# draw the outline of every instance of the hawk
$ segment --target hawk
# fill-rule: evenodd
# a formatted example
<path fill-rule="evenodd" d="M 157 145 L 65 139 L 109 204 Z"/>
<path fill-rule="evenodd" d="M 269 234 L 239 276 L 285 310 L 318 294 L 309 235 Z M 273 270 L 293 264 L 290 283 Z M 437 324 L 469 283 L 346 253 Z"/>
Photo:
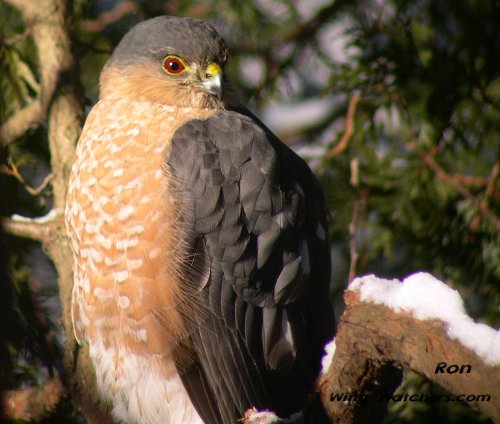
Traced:
<path fill-rule="evenodd" d="M 65 217 L 74 257 L 73 324 L 77 341 L 87 343 L 101 397 L 110 403 L 114 420 L 127 423 L 236 423 L 248 408 L 269 409 L 284 417 L 301 409 L 316 379 L 325 342 L 333 335 L 334 319 L 329 299 L 330 251 L 327 238 L 326 209 L 322 189 L 305 162 L 281 142 L 246 108 L 240 104 L 224 73 L 228 53 L 224 41 L 212 26 L 199 20 L 162 16 L 138 24 L 123 37 L 100 75 L 100 98 L 87 118 L 77 149 L 70 178 Z"/>

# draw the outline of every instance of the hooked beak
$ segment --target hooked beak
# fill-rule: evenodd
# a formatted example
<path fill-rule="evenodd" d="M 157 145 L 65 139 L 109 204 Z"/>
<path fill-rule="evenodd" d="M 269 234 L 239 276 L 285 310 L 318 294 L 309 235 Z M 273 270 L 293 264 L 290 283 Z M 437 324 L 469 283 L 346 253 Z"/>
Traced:
<path fill-rule="evenodd" d="M 206 68 L 204 77 L 206 77 L 202 80 L 201 84 L 205 92 L 211 95 L 215 96 L 220 100 L 222 100 L 224 93 L 224 86 L 222 70 L 218 64 L 212 63 Z"/>

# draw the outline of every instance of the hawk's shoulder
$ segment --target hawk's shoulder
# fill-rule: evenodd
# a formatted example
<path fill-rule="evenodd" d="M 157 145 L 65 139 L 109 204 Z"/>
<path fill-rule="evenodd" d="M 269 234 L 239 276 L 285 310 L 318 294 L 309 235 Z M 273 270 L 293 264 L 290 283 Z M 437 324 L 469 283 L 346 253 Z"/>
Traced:
<path fill-rule="evenodd" d="M 304 161 L 285 145 L 244 108 L 245 115 L 237 111 L 219 111 L 206 120 L 191 120 L 174 133 L 171 151 L 167 161 L 177 179 L 186 187 L 191 221 L 186 223 L 192 235 L 203 238 L 209 255 L 220 265 L 222 276 L 246 301 L 262 306 L 286 304 L 294 300 L 305 280 L 311 276 L 314 261 L 320 261 L 323 275 L 329 276 L 329 260 L 319 253 L 328 250 L 325 200 L 318 182 Z"/>

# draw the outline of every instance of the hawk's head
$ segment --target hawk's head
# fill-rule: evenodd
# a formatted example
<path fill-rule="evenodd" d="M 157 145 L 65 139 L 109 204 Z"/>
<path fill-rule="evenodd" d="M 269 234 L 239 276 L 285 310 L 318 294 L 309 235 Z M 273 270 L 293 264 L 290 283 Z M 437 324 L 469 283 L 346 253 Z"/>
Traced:
<path fill-rule="evenodd" d="M 111 94 L 123 97 L 127 96 L 159 103 L 190 107 L 223 107 L 226 99 L 225 88 L 224 68 L 227 58 L 227 49 L 223 39 L 212 26 L 200 20 L 165 16 L 161 16 L 143 22 L 132 28 L 123 38 L 113 53 L 101 75 L 101 98 Z"/>

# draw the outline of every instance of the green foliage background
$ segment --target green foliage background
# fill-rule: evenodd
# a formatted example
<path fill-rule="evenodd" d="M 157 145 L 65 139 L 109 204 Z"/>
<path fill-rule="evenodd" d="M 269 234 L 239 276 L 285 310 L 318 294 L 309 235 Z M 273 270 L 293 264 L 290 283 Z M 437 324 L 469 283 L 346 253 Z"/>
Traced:
<path fill-rule="evenodd" d="M 400 278 L 419 270 L 427 270 L 460 292 L 470 315 L 497 327 L 500 299 L 500 197 L 499 188 L 500 82 L 498 62 L 500 55 L 500 10 L 497 1 L 471 0 L 292 1 L 255 0 L 251 1 L 88 1 L 76 0 L 71 15 L 75 49 L 89 106 L 97 100 L 99 72 L 115 45 L 133 23 L 162 13 L 195 17 L 211 21 L 227 39 L 232 54 L 228 72 L 242 99 L 261 116 L 273 103 L 298 106 L 330 98 L 333 104 L 314 121 L 292 131 L 277 131 L 284 141 L 300 147 L 308 156 L 325 188 L 331 211 L 330 227 L 334 266 L 334 296 L 338 297 L 348 281 L 351 250 L 349 228 L 355 207 L 359 213 L 355 220 L 355 245 L 359 255 L 355 274 L 375 273 L 380 276 Z M 9 323 L 2 360 L 2 386 L 9 388 L 36 383 L 59 366 L 58 338 L 50 336 L 57 327 L 57 306 L 53 306 L 55 277 L 32 243 L 9 238 L 11 286 L 0 301 Z M 29 34 L 29 28 L 9 6 L 0 2 L 1 116 L 5 120 L 34 98 L 38 91 L 37 55 Z M 29 183 L 36 187 L 48 172 L 49 154 L 45 128 L 40 128 L 11 143 L 1 154 L 2 163 L 14 162 Z M 462 405 L 403 404 L 393 406 L 387 422 L 433 422 L 468 423 L 486 421 Z M 27 193 L 20 182 L 2 173 L 2 205 L 5 215 L 41 216 L 51 209 L 50 186 L 35 198 Z M 340 140 L 345 128 L 348 102 L 355 95 L 360 95 L 353 120 L 353 133 L 342 153 L 330 157 L 326 154 Z M 440 390 L 417 376 L 408 376 L 402 390 L 419 392 Z M 80 421 L 68 405 L 49 422 Z M 126 3 L 132 6 L 105 23 L 102 13 L 115 11 Z M 353 162 L 357 164 L 358 184 L 351 184 Z"/>

